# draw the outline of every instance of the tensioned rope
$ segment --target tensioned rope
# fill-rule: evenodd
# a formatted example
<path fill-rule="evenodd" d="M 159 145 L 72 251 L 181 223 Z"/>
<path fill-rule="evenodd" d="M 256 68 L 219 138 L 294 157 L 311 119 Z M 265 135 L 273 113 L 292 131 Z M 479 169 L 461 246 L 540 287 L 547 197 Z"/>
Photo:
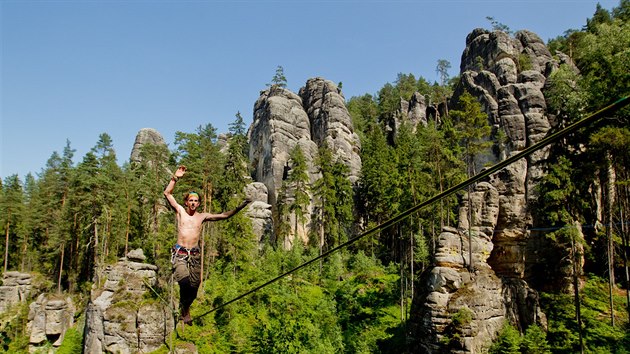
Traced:
<path fill-rule="evenodd" d="M 544 138 L 539 142 L 508 158 L 482 171 L 478 174 L 438 194 L 419 204 L 364 232 L 304 263 L 275 277 L 228 301 L 216 306 L 208 311 L 200 315 L 195 317 L 195 319 L 201 318 L 215 311 L 239 300 L 317 261 L 324 258 L 337 251 L 355 242 L 364 237 L 396 224 L 411 214 L 474 183 L 483 179 L 511 164 L 552 143 L 559 140 L 572 133 L 596 121 L 606 115 L 614 112 L 622 108 L 630 103 L 630 96 L 626 96 L 590 115 Z"/>

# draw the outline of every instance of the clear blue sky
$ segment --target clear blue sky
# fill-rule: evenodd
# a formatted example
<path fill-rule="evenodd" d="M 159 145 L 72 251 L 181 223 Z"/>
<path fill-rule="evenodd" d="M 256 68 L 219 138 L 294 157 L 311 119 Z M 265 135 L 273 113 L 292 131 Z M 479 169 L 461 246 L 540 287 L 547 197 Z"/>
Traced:
<path fill-rule="evenodd" d="M 457 75 L 466 36 L 476 27 L 491 28 L 487 15 L 514 30 L 527 29 L 538 34 L 544 41 L 562 34 L 569 29 L 580 29 L 594 13 L 598 1 L 580 0 L 503 1 L 343 0 L 284 1 L 280 0 L 221 1 L 209 0 L 170 1 L 128 0 L 93 1 L 63 0 L 0 0 L 0 82 L 0 179 L 16 173 L 22 178 L 31 171 L 37 177 L 54 151 L 62 152 L 68 139 L 75 150 L 75 165 L 95 145 L 101 132 L 112 136 L 119 163 L 127 162 L 137 132 L 144 127 L 157 128 L 172 149 L 175 131 L 194 132 L 197 127 L 210 123 L 220 132 L 225 132 L 239 110 L 247 124 L 251 124 L 255 100 L 271 81 L 278 65 L 283 66 L 289 89 L 297 92 L 309 78 L 319 76 L 342 84 L 346 99 L 367 93 L 375 94 L 385 83 L 394 81 L 398 73 L 411 73 L 432 82 L 438 80 L 435 70 L 438 59 L 447 59 L 451 64 L 450 76 Z M 606 10 L 616 6 L 620 1 L 599 1 Z"/>

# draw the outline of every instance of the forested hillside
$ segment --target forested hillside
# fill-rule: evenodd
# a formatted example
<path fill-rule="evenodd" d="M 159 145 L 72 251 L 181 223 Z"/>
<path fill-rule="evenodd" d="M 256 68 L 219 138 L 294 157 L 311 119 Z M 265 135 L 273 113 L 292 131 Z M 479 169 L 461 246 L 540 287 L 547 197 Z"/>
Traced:
<path fill-rule="evenodd" d="M 173 346 L 196 349 L 199 353 L 252 352 L 356 353 L 477 352 L 477 344 L 492 353 L 630 353 L 630 328 L 628 255 L 630 251 L 630 109 L 626 106 L 527 159 L 528 171 L 523 181 L 505 180 L 505 171 L 418 210 L 382 229 L 382 224 L 483 170 L 539 138 L 527 132 L 510 133 L 508 116 L 501 108 L 515 93 L 506 87 L 510 75 L 499 69 L 502 58 L 475 57 L 461 64 L 459 76 L 449 77 L 450 62 L 438 61 L 439 83 L 402 73 L 375 93 L 349 98 L 344 104 L 359 142 L 348 149 L 359 151 L 360 173 L 352 156 L 339 154 L 324 131 L 315 143 L 302 142 L 285 153 L 284 172 L 269 191 L 272 226 L 259 235 L 246 212 L 203 229 L 203 286 L 192 308 L 193 325 L 170 334 L 156 353 L 167 353 Z M 216 212 L 233 209 L 246 197 L 247 187 L 263 173 L 265 140 L 253 141 L 257 130 L 247 126 L 239 112 L 223 138 L 210 123 L 192 132 L 176 132 L 174 147 L 145 143 L 134 158 L 119 166 L 112 141 L 105 132 L 85 156 L 77 157 L 69 141 L 61 153 L 54 151 L 38 175 L 2 176 L 0 202 L 0 229 L 4 238 L 3 276 L 13 272 L 32 274 L 30 297 L 0 310 L 0 351 L 15 353 L 51 349 L 58 336 L 44 335 L 34 346 L 28 306 L 37 294 L 71 298 L 76 308 L 71 326 L 54 346 L 59 354 L 83 350 L 87 304 L 102 291 L 109 269 L 132 250 L 142 249 L 148 263 L 158 266 L 155 283 L 131 309 L 150 302 L 173 309 L 168 299 L 175 286 L 171 281 L 170 250 L 176 239 L 175 216 L 164 200 L 163 191 L 178 165 L 186 165 L 189 172 L 177 184 L 175 196 L 194 190 L 200 193 L 205 211 Z M 611 12 L 598 6 L 582 30 L 571 30 L 545 44 L 551 57 L 541 61 L 535 50 L 514 57 L 514 80 L 527 95 L 527 83 L 541 79 L 544 99 L 533 107 L 549 121 L 549 135 L 630 94 L 630 1 L 623 0 Z M 504 287 L 486 301 L 501 303 L 501 314 L 487 321 L 466 300 L 436 316 L 435 268 L 453 267 L 462 284 L 447 284 L 453 303 L 472 294 L 483 276 Z M 305 101 L 308 91 L 297 96 L 284 88 L 285 79 L 280 69 L 255 107 L 255 120 L 275 93 L 290 102 Z M 467 49 L 474 48 L 476 37 L 512 41 L 516 34 L 494 21 L 492 30 L 473 30 Z M 522 181 L 522 215 L 506 209 L 504 201 Z M 323 254 L 320 259 L 228 305 L 221 305 Z M 475 230 L 473 220 L 488 220 L 493 212 L 519 216 L 507 223 L 486 224 Z M 521 32 L 517 40 L 534 49 L 529 33 Z M 473 246 L 473 229 L 486 238 Z M 487 92 L 494 94 L 500 104 L 494 108 Z M 476 332 L 483 343 L 470 344 Z M 457 245 L 447 244 L 449 236 L 457 239 Z M 492 92 L 494 81 L 504 89 Z M 343 97 L 340 86 L 333 97 Z M 453 246 L 453 255 L 444 249 Z"/>

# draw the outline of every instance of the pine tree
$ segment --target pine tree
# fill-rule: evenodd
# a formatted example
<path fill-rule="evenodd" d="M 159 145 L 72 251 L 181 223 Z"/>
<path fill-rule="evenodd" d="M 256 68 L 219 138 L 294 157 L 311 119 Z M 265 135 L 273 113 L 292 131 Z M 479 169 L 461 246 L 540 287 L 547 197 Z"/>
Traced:
<path fill-rule="evenodd" d="M 159 237 L 160 223 L 159 216 L 164 205 L 164 198 L 163 194 L 164 186 L 171 174 L 168 170 L 168 166 L 170 159 L 170 152 L 166 146 L 154 144 L 145 144 L 140 148 L 139 161 L 130 167 L 133 172 L 132 184 L 129 188 L 125 188 L 128 212 L 132 212 L 127 218 L 134 221 L 133 233 L 136 237 L 131 239 L 130 243 L 136 247 L 141 246 L 146 249 L 151 257 L 156 260 L 160 259 L 163 251 L 170 249 L 171 240 L 166 240 Z M 125 249 L 129 248 L 126 242 Z"/>
<path fill-rule="evenodd" d="M 457 138 L 462 146 L 467 168 L 468 177 L 471 177 L 477 173 L 479 166 L 476 165 L 476 160 L 481 154 L 488 153 L 492 142 L 488 140 L 491 132 L 491 128 L 488 122 L 487 114 L 483 113 L 481 106 L 469 92 L 465 91 L 459 98 L 458 104 L 461 108 L 458 110 L 452 110 L 450 114 L 455 123 L 455 129 Z M 473 268 L 472 251 L 472 229 L 473 225 L 472 214 L 472 204 L 470 198 L 473 186 L 469 185 L 468 190 L 468 214 L 469 262 L 468 267 L 471 272 Z"/>
<path fill-rule="evenodd" d="M 195 133 L 188 133 L 176 132 L 175 144 L 177 145 L 177 150 L 181 156 L 180 163 L 187 166 L 187 173 L 185 178 L 179 181 L 176 190 L 193 191 L 199 191 L 200 188 L 203 201 L 203 211 L 210 212 L 221 205 L 215 205 L 214 197 L 217 186 L 220 185 L 221 169 L 224 164 L 223 157 L 218 146 L 216 129 L 210 124 L 198 127 Z M 214 230 L 212 226 L 205 224 L 203 227 L 200 242 L 202 257 L 202 272 L 201 276 L 203 282 L 205 271 L 205 267 L 208 263 L 207 256 L 212 255 L 214 252 L 207 252 L 206 243 L 207 239 L 212 236 L 210 232 Z M 210 239 L 215 241 L 217 245 L 223 242 L 221 233 Z M 212 250 L 217 246 L 210 245 Z"/>
<path fill-rule="evenodd" d="M 34 241 L 34 235 L 36 224 L 36 217 L 34 205 L 35 205 L 36 201 L 38 186 L 37 182 L 32 174 L 29 172 L 25 178 L 24 189 L 24 200 L 23 223 L 24 235 L 20 249 L 21 258 L 20 267 L 21 272 L 32 271 L 34 265 L 38 263 L 37 256 L 38 252 L 32 248 L 36 244 Z"/>
<path fill-rule="evenodd" d="M 306 160 L 301 148 L 297 143 L 289 154 L 290 164 L 290 169 L 286 183 L 290 188 L 292 195 L 292 201 L 289 205 L 289 212 L 295 217 L 293 228 L 295 238 L 299 235 L 298 231 L 300 224 L 304 229 L 307 219 L 308 207 L 310 203 L 310 179 L 308 174 Z"/>
<path fill-rule="evenodd" d="M 225 159 L 225 163 L 222 169 L 221 183 L 216 187 L 216 200 L 223 210 L 230 210 L 237 206 L 244 198 L 243 191 L 249 180 L 248 161 L 245 152 L 247 148 L 247 140 L 244 134 L 244 125 L 238 112 L 235 122 L 229 127 L 232 134 L 229 139 Z M 245 217 L 239 213 L 225 222 L 218 225 L 211 225 L 221 231 L 223 243 L 216 246 L 219 253 L 232 262 L 234 271 L 250 266 L 257 248 L 256 241 L 251 229 L 251 223 L 248 223 Z"/>
<path fill-rule="evenodd" d="M 71 176 L 73 172 L 72 165 L 72 159 L 74 152 L 67 140 L 62 157 L 55 151 L 48 160 L 46 166 L 39 175 L 37 195 L 33 200 L 34 218 L 35 227 L 34 232 L 34 238 L 40 247 L 40 263 L 41 271 L 47 274 L 56 274 L 58 292 L 62 290 L 62 280 L 65 268 L 66 251 L 69 245 L 67 241 L 67 234 L 63 231 L 69 229 L 67 219 L 63 216 L 68 214 L 67 210 L 68 204 L 66 203 L 69 193 Z"/>
<path fill-rule="evenodd" d="M 6 177 L 3 184 L 2 197 L 0 207 L 0 211 L 3 216 L 1 220 L 2 224 L 0 228 L 3 232 L 5 237 L 4 262 L 3 272 L 6 273 L 9 267 L 16 267 L 22 259 L 18 259 L 20 253 L 19 246 L 24 236 L 24 221 L 23 216 L 24 206 L 23 202 L 24 194 L 22 183 L 17 174 Z"/>
<path fill-rule="evenodd" d="M 365 216 L 368 228 L 381 223 L 402 211 L 401 206 L 401 196 L 404 191 L 400 186 L 401 182 L 400 173 L 398 169 L 398 158 L 395 154 L 392 147 L 387 144 L 386 136 L 376 124 L 367 134 L 367 138 L 363 141 L 361 154 L 362 166 L 361 176 L 359 182 L 359 188 L 360 212 Z M 385 252 L 389 255 L 392 250 L 391 243 L 395 234 L 392 229 L 382 231 L 380 235 L 374 235 L 356 244 L 363 249 L 369 249 L 373 252 Z"/>
<path fill-rule="evenodd" d="M 276 69 L 276 71 L 272 79 L 272 84 L 268 86 L 275 86 L 283 88 L 286 88 L 287 84 L 287 80 L 284 73 L 284 69 L 282 66 L 278 65 Z"/>
<path fill-rule="evenodd" d="M 349 170 L 347 166 L 339 161 L 334 161 L 332 152 L 327 146 L 323 146 L 318 151 L 316 162 L 321 177 L 313 185 L 314 212 L 313 221 L 315 237 L 312 239 L 316 240 L 321 252 L 342 242 L 346 241 L 350 233 L 350 225 L 352 221 L 352 210 L 353 192 L 351 184 L 347 177 Z"/>

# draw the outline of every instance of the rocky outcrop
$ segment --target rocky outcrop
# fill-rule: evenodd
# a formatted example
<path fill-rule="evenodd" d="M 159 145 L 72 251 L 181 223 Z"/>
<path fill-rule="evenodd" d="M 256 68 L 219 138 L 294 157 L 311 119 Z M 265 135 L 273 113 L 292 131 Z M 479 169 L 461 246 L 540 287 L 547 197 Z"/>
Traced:
<path fill-rule="evenodd" d="M 71 297 L 54 294 L 40 294 L 36 300 L 29 305 L 29 309 L 27 330 L 30 334 L 29 339 L 29 351 L 32 352 L 45 348 L 50 342 L 54 348 L 60 346 L 63 341 L 66 330 L 74 325 L 74 317 L 76 309 Z"/>
<path fill-rule="evenodd" d="M 418 125 L 426 126 L 428 122 L 428 119 L 439 120 L 439 115 L 437 107 L 426 103 L 425 97 L 426 96 L 416 91 L 411 97 L 409 101 L 401 97 L 398 111 L 395 114 L 388 122 L 388 127 L 391 135 L 395 136 L 399 129 L 400 125 L 404 122 L 408 123 L 414 132 Z"/>
<path fill-rule="evenodd" d="M 248 136 L 250 143 L 250 161 L 253 171 L 254 180 L 266 185 L 268 192 L 268 204 L 275 205 L 282 182 L 286 178 L 288 171 L 289 154 L 296 145 L 300 147 L 306 159 L 313 181 L 317 173 L 312 168 L 317 151 L 317 146 L 311 138 L 311 128 L 309 119 L 302 105 L 302 99 L 293 92 L 278 86 L 273 86 L 262 92 L 255 105 L 253 122 L 248 131 Z"/>
<path fill-rule="evenodd" d="M 14 271 L 8 271 L 3 274 L 2 285 L 0 285 L 0 313 L 2 313 L 9 309 L 12 305 L 27 301 L 31 295 L 32 287 L 32 278 L 31 274 Z"/>
<path fill-rule="evenodd" d="M 166 147 L 167 146 L 165 141 L 161 134 L 156 130 L 152 128 L 142 128 L 137 134 L 135 140 L 131 153 L 130 157 L 130 161 L 137 163 L 141 162 L 141 153 L 142 147 L 148 144 L 157 145 Z"/>
<path fill-rule="evenodd" d="M 89 353 L 125 353 L 148 352 L 154 351 L 164 344 L 172 331 L 174 322 L 172 310 L 173 306 L 160 302 L 160 299 L 153 299 L 150 287 L 155 287 L 157 266 L 140 262 L 144 257 L 141 250 L 135 250 L 115 264 L 106 267 L 99 279 L 104 279 L 102 286 L 93 288 L 90 301 L 86 310 L 86 320 L 84 352 Z"/>
<path fill-rule="evenodd" d="M 253 233 L 257 236 L 259 244 L 261 248 L 265 240 L 269 240 L 272 236 L 273 230 L 273 225 L 271 205 L 267 203 L 268 197 L 267 187 L 263 183 L 255 182 L 246 186 L 245 194 L 252 202 L 245 212 L 252 222 L 252 227 Z"/>
<path fill-rule="evenodd" d="M 507 143 L 499 147 L 499 152 L 492 163 L 513 155 L 538 142 L 546 136 L 551 126 L 543 91 L 547 78 L 553 69 L 558 67 L 559 63 L 555 61 L 541 39 L 530 31 L 518 31 L 513 38 L 505 33 L 498 31 L 492 32 L 477 28 L 467 38 L 467 46 L 462 56 L 461 71 L 461 82 L 453 100 L 466 89 L 481 100 L 495 131 L 501 130 L 505 133 Z M 518 278 L 527 278 L 525 271 L 528 257 L 525 253 L 524 246 L 529 235 L 527 228 L 532 225 L 532 217 L 528 208 L 537 198 L 535 188 L 543 174 L 541 163 L 547 156 L 548 149 L 542 149 L 498 172 L 492 183 L 499 192 L 499 212 L 496 229 L 493 236 L 494 250 L 489 262 L 495 272 L 505 277 Z"/>
<path fill-rule="evenodd" d="M 465 194 L 459 214 L 458 228 L 445 227 L 439 237 L 435 259 L 435 266 L 427 272 L 423 281 L 426 286 L 424 293 L 419 296 L 417 318 L 413 321 L 416 328 L 414 332 L 422 352 L 431 353 L 447 350 L 453 353 L 475 353 L 482 352 L 496 336 L 506 321 L 525 327 L 533 323 L 545 325 L 545 318 L 539 308 L 537 294 L 523 279 L 499 276 L 487 261 L 494 250 L 493 238 L 499 221 L 501 198 L 499 191 L 490 182 L 480 182 L 470 194 L 470 200 Z M 472 315 L 469 321 L 464 323 L 453 321 L 464 311 L 469 311 Z M 472 222 L 469 222 L 469 207 L 472 207 Z M 520 269 L 521 261 L 512 262 Z"/>
<path fill-rule="evenodd" d="M 313 140 L 319 147 L 326 146 L 331 149 L 334 157 L 349 167 L 349 179 L 353 184 L 358 180 L 361 168 L 360 149 L 360 140 L 354 129 L 351 117 L 345 105 L 345 99 L 336 85 L 331 81 L 320 78 L 312 78 L 307 81 L 305 86 L 300 89 L 299 94 L 302 99 L 304 107 L 311 124 L 311 135 Z"/>
<path fill-rule="evenodd" d="M 417 127 L 419 124 L 425 126 L 427 125 L 427 105 L 425 101 L 425 96 L 416 91 L 412 96 L 408 103 L 407 116 L 412 126 Z"/>
<path fill-rule="evenodd" d="M 279 193 L 291 171 L 289 155 L 296 146 L 300 147 L 304 155 L 311 184 L 319 178 L 319 173 L 314 163 L 319 147 L 326 146 L 331 149 L 334 158 L 348 166 L 350 181 L 357 181 L 361 167 L 361 162 L 359 154 L 360 146 L 358 136 L 355 134 L 350 116 L 345 106 L 345 101 L 336 85 L 330 81 L 320 78 L 309 79 L 298 95 L 288 90 L 275 85 L 262 92 L 254 107 L 254 120 L 248 131 L 250 146 L 250 161 L 254 180 L 262 183 L 266 186 L 268 193 L 267 203 L 275 210 Z M 306 222 L 297 223 L 297 231 L 292 227 L 290 236 L 284 240 L 284 248 L 290 248 L 296 236 L 304 242 L 308 241 L 310 218 L 313 206 L 309 205 L 305 212 Z M 295 215 L 290 215 L 290 225 L 295 225 Z M 291 198 L 292 192 L 289 188 L 287 195 Z"/>
<path fill-rule="evenodd" d="M 313 162 L 317 153 L 317 146 L 311 138 L 311 124 L 302 104 L 302 99 L 294 93 L 284 88 L 275 85 L 262 92 L 254 107 L 254 120 L 248 131 L 248 135 L 250 143 L 250 161 L 253 171 L 254 180 L 263 183 L 267 187 L 268 193 L 267 203 L 275 207 L 278 198 L 278 194 L 283 186 L 283 182 L 290 172 L 290 153 L 295 147 L 299 146 L 305 158 L 311 183 L 317 179 L 317 174 Z M 296 237 L 306 242 L 308 233 L 305 227 L 308 223 L 299 223 L 297 232 L 284 239 L 284 248 L 290 247 Z M 306 215 L 311 214 L 307 210 Z"/>
<path fill-rule="evenodd" d="M 446 351 L 475 354 L 491 343 L 506 320 L 523 329 L 534 323 L 546 327 L 546 320 L 538 305 L 538 293 L 528 285 L 528 263 L 534 261 L 535 257 L 526 246 L 531 235 L 529 231 L 533 222 L 529 207 L 536 198 L 535 187 L 543 173 L 541 162 L 547 155 L 546 148 L 518 161 L 498 172 L 487 181 L 476 184 L 470 196 L 470 206 L 467 195 L 462 198 L 457 229 L 445 228 L 440 235 L 436 255 L 436 264 L 423 280 L 426 290 L 415 303 L 418 318 L 415 322 L 418 345 L 428 353 Z M 486 161 L 477 161 L 477 166 L 494 163 L 513 155 L 538 142 L 547 134 L 551 126 L 542 89 L 550 72 L 558 66 L 540 38 L 529 31 L 520 31 L 513 37 L 499 31 L 492 32 L 477 28 L 467 37 L 466 48 L 462 55 L 460 83 L 455 92 L 452 103 L 466 90 L 480 101 L 494 132 L 502 130 L 508 138 L 495 149 L 496 155 L 483 157 Z M 452 319 L 465 307 L 472 312 L 472 318 L 468 323 L 462 324 Z M 472 218 L 468 217 L 469 207 L 472 211 Z"/>

